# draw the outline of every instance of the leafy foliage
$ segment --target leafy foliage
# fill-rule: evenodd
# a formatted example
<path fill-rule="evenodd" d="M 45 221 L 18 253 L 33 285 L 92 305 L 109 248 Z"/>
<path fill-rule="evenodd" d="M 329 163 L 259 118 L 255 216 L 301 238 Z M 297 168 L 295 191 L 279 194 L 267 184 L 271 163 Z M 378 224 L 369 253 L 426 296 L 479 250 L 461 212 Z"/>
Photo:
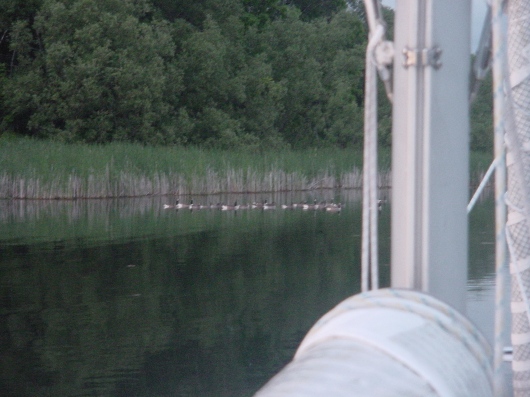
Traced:
<path fill-rule="evenodd" d="M 116 0 L 101 2 L 87 0 L 77 0 L 69 4 L 50 0 L 46 0 L 36 17 L 33 27 L 40 47 L 32 57 L 32 35 L 27 26 L 21 24 L 15 25 L 11 47 L 17 55 L 18 71 L 5 86 L 12 94 L 6 107 L 15 119 L 25 117 L 29 109 L 26 127 L 29 134 L 41 137 L 52 137 L 66 141 L 78 140 L 99 143 L 115 140 L 124 140 L 157 143 L 174 139 L 169 123 L 169 105 L 166 99 L 167 85 L 172 68 L 169 61 L 173 59 L 173 44 L 167 23 L 156 21 L 148 24 L 139 21 L 149 9 L 148 3 Z"/>
<path fill-rule="evenodd" d="M 244 11 L 242 19 L 246 26 L 250 26 L 257 25 L 258 27 L 262 27 L 274 20 L 284 16 L 287 10 L 286 6 L 277 0 L 242 0 Z"/>
<path fill-rule="evenodd" d="M 364 62 L 367 34 L 363 7 L 359 0 L 336 0 L 201 0 L 195 1 L 171 0 L 5 0 L 0 7 L 0 130 L 68 142 L 106 143 L 114 141 L 128 141 L 146 144 L 170 144 L 255 150 L 325 146 L 345 147 L 362 145 L 363 128 Z M 473 126 L 473 144 L 475 148 L 487 149 L 487 105 L 480 96 L 472 115 L 483 120 Z M 391 107 L 380 88 L 380 136 L 382 146 L 390 146 Z M 392 10 L 384 7 L 383 12 L 391 38 Z"/>
<path fill-rule="evenodd" d="M 190 34 L 181 42 L 178 65 L 183 74 L 184 89 L 180 96 L 178 108 L 184 110 L 190 126 L 185 143 L 230 148 L 245 147 L 251 149 L 266 147 L 304 147 L 318 145 L 336 145 L 344 147 L 353 144 L 355 134 L 362 134 L 363 54 L 366 34 L 357 15 L 343 11 L 330 20 L 319 19 L 309 22 L 302 21 L 300 11 L 291 7 L 285 10 L 282 17 L 259 24 L 250 24 L 245 19 L 234 17 L 222 23 L 208 17 L 203 24 L 203 29 Z"/>
<path fill-rule="evenodd" d="M 308 20 L 317 18 L 322 17 L 330 17 L 339 11 L 346 8 L 346 0 L 284 0 L 284 3 L 288 5 L 294 6 L 300 9 L 304 20 Z"/>
<path fill-rule="evenodd" d="M 471 147 L 476 150 L 485 151 L 492 151 L 493 145 L 493 106 L 492 83 L 492 77 L 491 72 L 484 80 L 481 85 L 477 97 L 470 108 L 471 120 Z"/>

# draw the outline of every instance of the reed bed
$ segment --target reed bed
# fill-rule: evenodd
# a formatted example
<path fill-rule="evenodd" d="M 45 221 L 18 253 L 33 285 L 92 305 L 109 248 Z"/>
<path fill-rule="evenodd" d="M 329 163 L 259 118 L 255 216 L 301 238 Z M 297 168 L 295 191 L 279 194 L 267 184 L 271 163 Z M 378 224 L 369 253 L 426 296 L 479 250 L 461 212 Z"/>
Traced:
<path fill-rule="evenodd" d="M 138 144 L 118 143 L 101 146 L 78 144 L 69 144 L 14 137 L 1 137 L 0 142 L 0 199 L 67 199 L 136 197 L 170 195 L 180 196 L 231 193 L 245 193 L 303 191 L 326 189 L 357 189 L 362 187 L 362 155 L 359 151 L 335 149 L 312 149 L 296 151 L 275 151 L 255 153 L 174 147 L 146 147 Z M 489 164 L 491 155 L 476 153 L 471 155 L 471 184 L 478 184 Z M 380 152 L 378 184 L 381 189 L 391 187 L 390 154 L 389 150 Z"/>
<path fill-rule="evenodd" d="M 301 151 L 287 151 L 252 153 L 172 147 L 146 147 L 134 144 L 116 143 L 104 146 L 68 145 L 54 142 L 20 138 L 2 138 L 0 142 L 0 198 L 23 199 L 64 199 L 136 197 L 162 195 L 177 195 L 295 191 L 340 188 L 352 189 L 362 187 L 362 158 L 359 152 L 335 149 L 313 149 Z M 387 187 L 390 180 L 387 152 L 380 157 L 387 168 L 380 173 L 380 187 Z"/>
<path fill-rule="evenodd" d="M 85 177 L 74 174 L 57 176 L 53 178 L 25 177 L 4 172 L 0 176 L 0 198 L 23 199 L 67 199 L 136 197 L 160 195 L 180 195 L 232 193 L 248 193 L 290 191 L 300 191 L 341 188 L 350 189 L 362 187 L 361 169 L 354 169 L 350 172 L 345 172 L 336 177 L 326 170 L 312 178 L 297 172 L 287 173 L 282 170 L 272 170 L 265 174 L 258 174 L 253 169 L 241 170 L 229 169 L 222 173 L 210 171 L 206 176 L 198 175 L 184 176 L 175 172 L 147 175 L 133 174 L 122 171 L 111 177 L 108 173 L 100 174 L 91 174 Z M 379 175 L 380 187 L 389 187 L 390 173 L 385 172 Z"/>

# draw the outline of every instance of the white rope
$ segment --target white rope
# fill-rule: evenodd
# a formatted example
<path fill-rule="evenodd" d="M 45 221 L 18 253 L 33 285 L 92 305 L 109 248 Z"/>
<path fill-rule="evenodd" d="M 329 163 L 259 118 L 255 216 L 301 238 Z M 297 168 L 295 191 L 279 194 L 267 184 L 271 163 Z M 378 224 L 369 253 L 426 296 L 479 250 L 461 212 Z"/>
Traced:
<path fill-rule="evenodd" d="M 361 257 L 362 269 L 362 291 L 366 292 L 369 288 L 369 278 L 371 290 L 379 288 L 378 261 L 378 205 L 377 147 L 377 73 L 373 55 L 375 47 L 382 39 L 384 35 L 384 27 L 380 23 L 371 35 L 366 52 L 365 92 L 364 133 L 363 184 L 362 241 L 362 253 Z"/>
<path fill-rule="evenodd" d="M 386 27 L 382 14 L 380 0 L 364 0 L 365 9 L 370 32 L 366 53 L 364 131 L 363 185 L 362 240 L 362 251 L 361 266 L 362 270 L 361 283 L 361 289 L 364 293 L 370 289 L 379 289 L 378 254 L 378 213 L 379 209 L 378 200 L 377 147 L 377 71 L 383 81 L 388 98 L 392 100 L 391 74 L 388 68 L 393 60 L 393 43 L 384 40 Z"/>

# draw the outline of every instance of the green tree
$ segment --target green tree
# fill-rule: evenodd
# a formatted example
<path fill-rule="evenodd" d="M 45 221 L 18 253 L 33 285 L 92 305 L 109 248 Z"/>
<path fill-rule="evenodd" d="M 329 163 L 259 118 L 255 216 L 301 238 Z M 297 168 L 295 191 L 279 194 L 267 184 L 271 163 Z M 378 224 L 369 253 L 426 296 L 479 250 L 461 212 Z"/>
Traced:
<path fill-rule="evenodd" d="M 283 0 L 283 3 L 288 5 L 295 6 L 300 10 L 302 14 L 302 18 L 305 20 L 309 20 L 321 17 L 325 17 L 330 18 L 334 14 L 346 8 L 346 0 Z"/>
<path fill-rule="evenodd" d="M 243 0 L 151 0 L 154 6 L 160 13 L 163 18 L 169 21 L 173 22 L 180 19 L 185 21 L 197 28 L 203 28 L 205 22 L 208 17 L 214 20 L 218 23 L 222 23 L 231 17 L 237 17 L 241 15 L 243 11 Z"/>
<path fill-rule="evenodd" d="M 243 128 L 247 133 L 259 142 L 261 146 L 278 148 L 286 145 L 285 139 L 281 136 L 277 126 L 278 119 L 283 110 L 283 99 L 286 93 L 285 81 L 274 81 L 272 66 L 266 61 L 266 54 L 261 53 L 251 58 L 239 74 L 245 88 L 245 101 L 238 107 L 235 110 L 236 117 L 240 120 Z"/>
<path fill-rule="evenodd" d="M 300 147 L 333 143 L 345 146 L 354 143 L 354 135 L 358 132 L 359 107 L 362 103 L 363 61 L 364 56 L 365 34 L 361 22 L 356 15 L 345 11 L 335 15 L 330 21 L 321 18 L 308 22 L 302 21 L 297 13 L 291 10 L 284 19 L 275 21 L 263 34 L 263 41 L 266 45 L 266 52 L 272 66 L 274 80 L 283 82 L 286 91 L 282 101 L 282 112 L 278 118 L 277 127 L 284 140 L 294 147 Z"/>
<path fill-rule="evenodd" d="M 60 1 L 46 0 L 35 21 L 36 40 L 32 42 L 32 36 L 28 26 L 21 23 L 14 30 L 15 37 L 11 44 L 20 67 L 4 88 L 12 95 L 5 105 L 14 119 L 24 122 L 27 133 L 41 137 L 51 137 L 65 141 L 106 142 L 114 140 L 124 140 L 157 143 L 179 141 L 178 133 L 171 124 L 171 110 L 166 97 L 174 97 L 179 89 L 179 78 L 175 77 L 170 82 L 168 75 L 176 76 L 176 70 L 169 64 L 173 57 L 173 44 L 167 24 L 156 21 L 145 23 L 140 21 L 150 10 L 146 1 L 123 0 L 94 1 L 88 0 Z M 36 41 L 39 49 L 33 59 L 30 49 Z"/>
<path fill-rule="evenodd" d="M 257 25 L 258 27 L 262 27 L 274 20 L 285 15 L 286 10 L 286 6 L 281 3 L 283 2 L 276 0 L 242 0 L 244 12 L 243 11 L 242 19 L 247 27 L 248 26 Z"/>
<path fill-rule="evenodd" d="M 263 30 L 247 25 L 241 18 L 233 17 L 221 26 L 210 17 L 205 21 L 203 30 L 192 33 L 183 41 L 178 63 L 183 75 L 185 86 L 179 101 L 179 109 L 184 109 L 193 126 L 188 135 L 188 142 L 194 144 L 205 144 L 209 146 L 256 148 L 266 146 L 280 147 L 286 145 L 277 129 L 276 123 L 282 107 L 282 99 L 285 92 L 282 82 L 275 79 L 265 50 Z"/>
<path fill-rule="evenodd" d="M 210 146 L 237 147 L 239 139 L 243 143 L 245 136 L 241 123 L 235 116 L 235 109 L 241 107 L 246 99 L 245 92 L 244 79 L 238 76 L 246 61 L 246 57 L 237 39 L 231 40 L 230 35 L 224 33 L 217 22 L 208 17 L 204 24 L 204 29 L 191 34 L 182 44 L 182 50 L 177 64 L 183 75 L 183 80 L 185 85 L 179 100 L 179 107 L 184 110 L 193 123 L 193 127 L 189 133 L 187 142 L 193 144 L 206 144 Z M 231 21 L 232 30 L 231 35 L 238 37 L 244 29 L 240 20 L 234 17 Z"/>
<path fill-rule="evenodd" d="M 22 25 L 30 25 L 43 0 L 4 0 L 0 2 L 0 105 L 2 102 L 4 83 L 1 81 L 13 72 L 12 71 L 15 66 L 15 54 L 11 49 L 11 43 L 13 35 L 13 30 Z M 6 119 L 11 123 L 15 122 L 11 116 L 6 115 L 4 107 L 0 106 L 0 126 L 2 120 Z"/>
<path fill-rule="evenodd" d="M 0 3 L 0 62 L 7 65 L 11 63 L 12 55 L 9 46 L 13 25 L 20 21 L 26 21 L 29 25 L 34 18 L 41 5 L 43 0 L 3 0 Z"/>
<path fill-rule="evenodd" d="M 43 0 L 43 5 L 35 16 L 12 21 L 9 27 L 9 53 L 13 60 L 13 69 L 0 84 L 4 126 L 26 134 L 63 140 L 101 143 L 116 140 L 124 140 L 151 143 L 186 144 L 256 149 L 263 147 L 304 147 L 320 145 L 359 146 L 362 141 L 362 123 L 364 56 L 367 32 L 358 12 L 344 9 L 341 1 L 305 1 L 203 0 L 188 3 L 178 0 L 153 0 L 154 7 L 146 0 Z M 381 106 L 386 122 L 382 128 L 389 131 L 389 106 Z"/>
<path fill-rule="evenodd" d="M 492 76 L 490 72 L 482 83 L 475 99 L 470 108 L 470 117 L 471 121 L 470 125 L 471 129 L 471 135 L 470 146 L 472 150 L 492 152 L 493 148 L 493 106 L 492 83 Z"/>

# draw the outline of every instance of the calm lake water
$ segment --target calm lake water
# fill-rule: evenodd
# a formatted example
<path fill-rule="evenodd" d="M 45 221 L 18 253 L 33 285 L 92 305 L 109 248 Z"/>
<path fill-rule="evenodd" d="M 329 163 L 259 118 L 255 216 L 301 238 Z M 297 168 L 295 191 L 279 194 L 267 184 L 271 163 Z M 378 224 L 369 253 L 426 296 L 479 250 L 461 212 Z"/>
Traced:
<path fill-rule="evenodd" d="M 360 291 L 361 192 L 350 190 L 275 195 L 194 197 L 196 203 L 273 200 L 279 203 L 314 199 L 343 202 L 342 213 L 297 210 L 187 211 L 163 210 L 168 198 L 42 202 L 32 201 L 0 201 L 0 389 L 5 396 L 250 396 L 290 360 L 303 337 L 315 321 L 343 299 Z M 468 315 L 491 340 L 493 331 L 494 245 L 493 201 L 485 198 L 470 216 L 470 260 L 468 290 Z M 389 285 L 390 205 L 385 205 L 380 216 L 380 238 L 381 284 Z"/>

